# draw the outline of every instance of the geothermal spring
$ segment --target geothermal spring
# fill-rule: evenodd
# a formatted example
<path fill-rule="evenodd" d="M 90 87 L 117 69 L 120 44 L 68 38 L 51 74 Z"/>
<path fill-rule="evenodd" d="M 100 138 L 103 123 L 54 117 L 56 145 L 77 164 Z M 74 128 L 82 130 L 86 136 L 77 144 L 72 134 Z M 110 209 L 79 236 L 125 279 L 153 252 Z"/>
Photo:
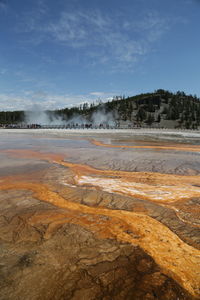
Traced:
<path fill-rule="evenodd" d="M 0 129 L 0 223 L 0 300 L 82 300 L 159 299 L 163 300 L 200 299 L 200 132 L 140 129 L 130 130 L 88 130 Z"/>

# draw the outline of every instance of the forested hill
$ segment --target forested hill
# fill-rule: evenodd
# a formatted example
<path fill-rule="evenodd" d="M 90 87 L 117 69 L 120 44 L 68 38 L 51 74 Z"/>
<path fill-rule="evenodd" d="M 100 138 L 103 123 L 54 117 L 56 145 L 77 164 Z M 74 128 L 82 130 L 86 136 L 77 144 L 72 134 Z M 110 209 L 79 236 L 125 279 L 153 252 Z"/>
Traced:
<path fill-rule="evenodd" d="M 69 108 L 53 111 L 46 111 L 50 119 L 58 116 L 60 120 L 66 121 L 71 120 L 76 116 L 80 116 L 89 122 L 93 121 L 93 116 L 98 113 L 104 115 L 113 120 L 122 127 L 125 126 L 131 127 L 132 125 L 139 126 L 148 126 L 172 128 L 176 128 L 197 129 L 200 125 L 200 99 L 195 96 L 187 95 L 183 92 L 174 93 L 160 89 L 152 93 L 146 93 L 127 98 L 118 96 L 113 98 L 114 99 L 106 103 L 100 102 L 97 104 L 91 104 L 85 103 L 77 107 Z M 0 112 L 0 123 L 5 124 L 23 122 L 24 118 L 24 112 Z"/>

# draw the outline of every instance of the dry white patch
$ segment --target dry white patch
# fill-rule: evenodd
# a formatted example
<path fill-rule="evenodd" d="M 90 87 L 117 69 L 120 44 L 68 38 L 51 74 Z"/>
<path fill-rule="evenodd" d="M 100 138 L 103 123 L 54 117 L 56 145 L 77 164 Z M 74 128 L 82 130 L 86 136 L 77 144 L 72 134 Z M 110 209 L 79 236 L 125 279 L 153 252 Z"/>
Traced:
<path fill-rule="evenodd" d="M 100 188 L 104 191 L 111 193 L 116 193 L 125 194 L 137 197 L 138 196 L 142 198 L 144 197 L 150 200 L 155 201 L 172 202 L 176 201 L 180 199 L 188 199 L 195 196 L 200 198 L 200 188 L 194 186 L 188 185 L 170 185 L 172 186 L 166 185 L 153 185 L 142 183 L 125 181 L 118 179 L 110 178 L 106 178 L 86 176 L 83 176 L 75 178 L 77 185 L 85 185 L 94 186 Z"/>
<path fill-rule="evenodd" d="M 126 134 L 129 136 L 138 136 L 147 135 L 159 137 L 171 136 L 173 138 L 179 137 L 200 138 L 200 130 L 188 130 L 166 129 L 154 129 L 142 128 L 140 129 L 0 129 L 0 134 L 5 133 L 28 133 L 32 135 L 37 134 L 44 134 L 46 135 L 51 134 L 59 136 L 74 135 L 79 134 L 83 135 L 98 134 L 105 134 L 116 133 L 120 135 L 120 132 L 122 135 Z"/>

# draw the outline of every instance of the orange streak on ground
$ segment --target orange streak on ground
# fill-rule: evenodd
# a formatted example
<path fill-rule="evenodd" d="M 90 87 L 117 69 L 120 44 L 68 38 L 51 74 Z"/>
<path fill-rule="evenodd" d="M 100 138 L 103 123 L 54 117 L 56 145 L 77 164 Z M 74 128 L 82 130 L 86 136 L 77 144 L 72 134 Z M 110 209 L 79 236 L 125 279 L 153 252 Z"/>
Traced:
<path fill-rule="evenodd" d="M 108 218 L 102 219 L 102 215 L 83 215 L 82 211 L 72 210 L 63 213 L 52 213 L 52 211 L 43 212 L 42 214 L 38 214 L 30 217 L 28 221 L 30 225 L 41 224 L 48 224 L 48 227 L 43 238 L 47 239 L 51 237 L 61 225 L 68 223 L 77 224 L 81 225 L 96 233 L 103 238 L 114 238 L 116 237 L 110 230 L 114 224 L 120 228 L 124 232 L 130 229 L 127 224 L 123 221 L 119 220 L 120 219 Z M 138 233 L 134 232 L 133 235 L 138 237 Z"/>
<path fill-rule="evenodd" d="M 190 146 L 183 144 L 179 144 L 172 146 L 162 146 L 152 145 L 148 146 L 148 145 L 141 146 L 121 145 L 116 145 L 103 143 L 102 141 L 98 141 L 93 139 L 94 140 L 90 140 L 91 143 L 97 146 L 112 148 L 125 148 L 148 149 L 166 150 L 184 151 L 191 152 L 200 152 L 200 146 L 196 145 L 192 146 Z"/>
<path fill-rule="evenodd" d="M 119 193 L 137 197 L 141 199 L 153 201 L 160 203 L 170 203 L 182 200 L 186 200 L 191 198 L 200 196 L 200 175 L 184 175 L 166 174 L 150 172 L 136 172 L 118 171 L 97 169 L 87 165 L 71 163 L 72 162 L 63 161 L 64 157 L 63 155 L 59 155 L 48 153 L 43 153 L 35 151 L 25 150 L 7 150 L 6 153 L 25 158 L 35 158 L 43 160 L 70 168 L 75 175 L 74 180 L 76 184 L 90 186 L 95 186 L 111 192 L 117 192 Z M 95 178 L 94 176 L 100 176 L 99 178 Z"/>
<path fill-rule="evenodd" d="M 110 222 L 109 225 L 104 228 L 104 235 L 108 237 L 115 237 L 117 240 L 130 243 L 142 247 L 161 267 L 165 273 L 174 279 L 193 295 L 197 297 L 200 296 L 199 286 L 200 288 L 200 251 L 186 244 L 174 233 L 161 223 L 146 215 L 140 214 L 133 212 L 95 207 L 91 207 L 67 200 L 49 189 L 48 186 L 41 184 L 22 182 L 15 182 L 3 181 L 0 186 L 0 190 L 29 190 L 33 192 L 35 198 L 52 204 L 58 207 L 86 214 L 97 216 L 103 215 L 112 218 L 114 222 Z M 139 235 L 137 237 L 133 237 L 123 230 L 127 226 L 134 234 L 135 232 Z M 82 226 L 85 221 L 76 219 L 76 222 L 80 222 Z M 98 224 L 92 228 L 98 232 Z M 65 219 L 60 222 L 65 224 Z M 119 226 L 120 223 L 126 225 Z M 70 200 L 70 193 L 68 196 Z"/>
<path fill-rule="evenodd" d="M 90 166 L 81 164 L 77 164 L 65 161 L 54 161 L 54 162 L 69 168 L 74 171 L 75 174 L 80 175 L 78 174 L 85 175 L 99 175 L 119 178 L 125 181 L 129 180 L 131 182 L 146 183 L 151 184 L 156 186 L 157 184 L 164 185 L 168 184 L 174 186 L 178 184 L 185 185 L 200 185 L 200 175 L 192 175 L 188 176 L 184 175 L 166 174 L 150 172 L 133 172 L 123 171 L 103 170 L 94 168 Z"/>
<path fill-rule="evenodd" d="M 105 215 L 116 219 L 118 221 L 109 223 L 108 228 L 102 228 L 101 232 L 106 236 L 115 236 L 118 240 L 137 244 L 153 257 L 156 262 L 165 270 L 165 273 L 172 277 L 180 283 L 193 295 L 198 295 L 200 283 L 200 275 L 198 269 L 200 261 L 200 251 L 186 244 L 182 241 L 172 232 L 162 224 L 148 216 L 131 212 L 88 207 L 80 204 L 68 201 L 57 194 L 49 190 L 47 186 L 43 185 L 24 182 L 17 182 L 13 185 L 8 181 L 1 184 L 0 190 L 19 189 L 27 189 L 33 191 L 36 198 L 40 200 L 49 202 L 56 206 L 89 214 L 96 215 Z M 148 193 L 157 190 L 163 193 L 163 186 L 165 192 L 174 190 L 174 199 L 166 198 L 164 202 L 168 203 L 179 200 L 185 199 L 185 197 L 179 196 L 175 193 L 177 188 L 188 188 L 188 194 L 185 190 L 188 198 L 199 196 L 199 191 L 198 187 L 200 180 L 200 176 L 185 176 L 169 174 L 163 174 L 148 172 L 130 172 L 122 171 L 100 170 L 86 165 L 69 163 L 63 160 L 64 156 L 25 150 L 9 150 L 7 153 L 25 158 L 35 158 L 47 161 L 70 168 L 74 173 L 76 183 L 89 185 L 98 186 L 97 182 L 101 180 L 113 180 L 119 184 L 116 191 L 116 185 L 112 184 L 112 192 L 119 192 L 133 196 L 128 189 L 123 191 L 122 187 L 126 184 L 135 184 L 142 195 L 137 194 L 137 197 L 153 201 L 159 201 L 149 195 L 145 196 L 141 193 L 145 188 Z M 133 232 L 139 232 L 139 238 L 134 238 L 122 230 L 118 224 L 123 221 Z M 87 221 L 81 217 L 73 221 L 86 226 Z M 52 227 L 58 226 L 63 223 L 68 222 L 64 219 L 53 222 Z M 83 183 L 83 177 L 89 178 L 89 182 Z M 106 181 L 100 188 L 106 187 Z M 197 184 L 197 188 L 192 186 Z M 99 234 L 99 229 L 95 229 Z M 99 178 L 95 177 L 97 174 Z M 94 179 L 98 181 L 93 182 Z M 140 189 L 137 187 L 141 185 Z"/>

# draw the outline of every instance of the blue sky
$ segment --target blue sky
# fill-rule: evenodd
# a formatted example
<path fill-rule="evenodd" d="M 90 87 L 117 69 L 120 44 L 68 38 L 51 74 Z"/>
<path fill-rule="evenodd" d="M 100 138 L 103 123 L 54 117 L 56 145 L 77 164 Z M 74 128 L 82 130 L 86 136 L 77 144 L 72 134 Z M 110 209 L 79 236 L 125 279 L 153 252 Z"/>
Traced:
<path fill-rule="evenodd" d="M 0 0 L 0 110 L 6 110 L 29 109 L 35 105 L 39 106 L 44 109 L 51 109 L 72 106 L 87 101 L 111 99 L 114 95 L 124 95 L 129 96 L 144 92 L 149 92 L 159 88 L 167 89 L 173 91 L 182 90 L 190 94 L 195 94 L 200 97 L 200 0 L 77 0 Z"/>

